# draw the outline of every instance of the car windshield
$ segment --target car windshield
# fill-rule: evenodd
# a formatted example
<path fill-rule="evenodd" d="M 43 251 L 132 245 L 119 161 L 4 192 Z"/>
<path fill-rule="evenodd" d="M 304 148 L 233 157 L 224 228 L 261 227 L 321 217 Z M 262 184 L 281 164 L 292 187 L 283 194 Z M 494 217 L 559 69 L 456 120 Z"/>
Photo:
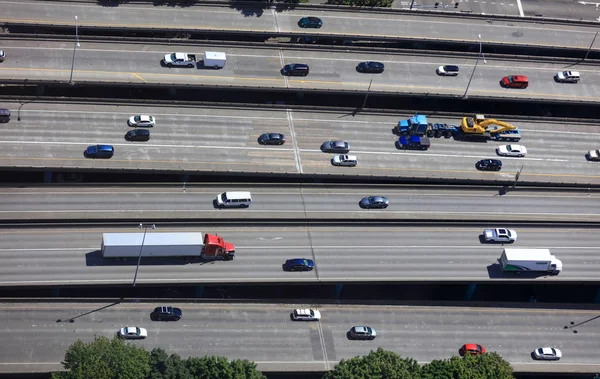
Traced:
<path fill-rule="evenodd" d="M 141 121 L 141 117 L 140 115 L 136 115 L 134 118 L 135 121 L 137 122 Z"/>
<path fill-rule="evenodd" d="M 553 348 L 550 349 L 552 355 L 556 355 L 556 350 Z"/>
<path fill-rule="evenodd" d="M 512 83 L 513 82 L 514 82 L 513 76 L 508 76 L 508 81 Z"/>
<path fill-rule="evenodd" d="M 176 59 L 176 53 L 172 53 L 170 57 L 172 61 L 175 61 Z"/>

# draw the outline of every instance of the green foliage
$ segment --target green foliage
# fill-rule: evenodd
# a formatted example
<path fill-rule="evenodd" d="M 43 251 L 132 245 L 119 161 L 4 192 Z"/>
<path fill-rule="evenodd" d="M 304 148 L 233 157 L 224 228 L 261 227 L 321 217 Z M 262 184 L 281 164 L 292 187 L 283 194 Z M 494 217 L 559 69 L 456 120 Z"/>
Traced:
<path fill-rule="evenodd" d="M 151 368 L 151 372 L 148 378 L 151 379 L 194 379 L 194 378 L 189 371 L 186 365 L 186 361 L 183 360 L 176 354 L 169 356 L 165 350 L 159 348 L 155 348 L 150 353 L 149 359 Z"/>
<path fill-rule="evenodd" d="M 393 0 L 327 0 L 327 4 L 346 5 L 354 6 L 373 7 L 391 7 Z"/>
<path fill-rule="evenodd" d="M 246 360 L 233 360 L 230 363 L 226 357 L 208 356 L 196 358 L 189 358 L 187 362 L 187 367 L 194 378 L 201 379 L 210 379 L 214 378 L 231 379 L 266 379 L 266 376 L 256 369 L 256 363 Z"/>
<path fill-rule="evenodd" d="M 323 379 L 379 379 L 383 378 L 390 379 L 419 379 L 420 366 L 418 365 L 417 361 L 411 358 L 403 358 L 393 352 L 378 348 L 377 351 L 371 351 L 368 355 L 355 357 L 348 360 L 342 360 L 334 369 L 323 376 Z"/>
<path fill-rule="evenodd" d="M 423 367 L 421 371 L 421 375 L 422 379 L 514 379 L 512 367 L 501 356 L 494 352 L 474 356 L 468 355 L 463 358 L 456 356 L 446 360 L 435 360 Z"/>
<path fill-rule="evenodd" d="M 148 353 L 143 349 L 127 343 L 116 337 L 111 340 L 103 336 L 95 336 L 94 341 L 87 344 L 79 340 L 69 347 L 62 363 L 66 371 L 52 374 L 53 379 L 144 379 L 148 376 L 150 369 Z"/>

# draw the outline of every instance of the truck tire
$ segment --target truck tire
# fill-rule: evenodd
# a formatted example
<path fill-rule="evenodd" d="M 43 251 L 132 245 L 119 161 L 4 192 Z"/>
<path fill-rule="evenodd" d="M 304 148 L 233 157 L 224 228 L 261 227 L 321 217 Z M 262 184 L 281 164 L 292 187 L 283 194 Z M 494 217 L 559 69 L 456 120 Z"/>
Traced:
<path fill-rule="evenodd" d="M 213 68 L 213 69 L 217 69 L 220 67 L 218 65 L 214 65 Z"/>
<path fill-rule="evenodd" d="M 172 63 L 167 63 L 167 65 L 166 63 L 167 67 L 171 68 L 172 67 Z"/>
<path fill-rule="evenodd" d="M 188 68 L 192 68 L 195 66 L 192 64 L 188 64 L 187 66 Z"/>

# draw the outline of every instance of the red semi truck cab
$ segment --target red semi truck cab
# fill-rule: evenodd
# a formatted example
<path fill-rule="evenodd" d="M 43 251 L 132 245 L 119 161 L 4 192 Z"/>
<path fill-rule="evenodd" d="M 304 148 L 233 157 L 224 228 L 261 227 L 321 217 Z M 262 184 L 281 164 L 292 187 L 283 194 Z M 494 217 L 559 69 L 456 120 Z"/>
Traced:
<path fill-rule="evenodd" d="M 233 260 L 235 253 L 235 245 L 231 243 L 227 242 L 220 236 L 206 233 L 204 237 L 204 244 L 203 257 L 210 258 L 221 258 L 227 260 Z"/>

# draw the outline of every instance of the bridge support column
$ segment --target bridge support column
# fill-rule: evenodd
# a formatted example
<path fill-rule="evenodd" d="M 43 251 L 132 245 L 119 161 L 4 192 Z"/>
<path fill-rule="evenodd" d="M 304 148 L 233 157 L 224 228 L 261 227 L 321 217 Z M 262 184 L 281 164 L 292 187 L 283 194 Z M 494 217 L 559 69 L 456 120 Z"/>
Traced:
<path fill-rule="evenodd" d="M 343 290 L 343 284 L 338 284 L 337 283 L 336 288 L 335 298 L 338 300 L 340 299 L 342 290 Z"/>
<path fill-rule="evenodd" d="M 466 301 L 470 301 L 472 298 L 474 294 L 476 289 L 476 284 L 474 283 L 470 283 L 472 284 L 469 284 L 465 293 L 464 300 Z"/>
<path fill-rule="evenodd" d="M 204 286 L 196 286 L 196 295 L 194 295 L 198 298 L 202 298 L 204 296 L 204 292 L 205 288 Z"/>
<path fill-rule="evenodd" d="M 600 303 L 600 286 L 597 290 L 596 297 L 595 295 L 594 302 L 596 303 Z"/>
<path fill-rule="evenodd" d="M 44 183 L 50 183 L 52 182 L 52 178 L 53 174 L 52 171 L 46 171 L 44 174 Z"/>

